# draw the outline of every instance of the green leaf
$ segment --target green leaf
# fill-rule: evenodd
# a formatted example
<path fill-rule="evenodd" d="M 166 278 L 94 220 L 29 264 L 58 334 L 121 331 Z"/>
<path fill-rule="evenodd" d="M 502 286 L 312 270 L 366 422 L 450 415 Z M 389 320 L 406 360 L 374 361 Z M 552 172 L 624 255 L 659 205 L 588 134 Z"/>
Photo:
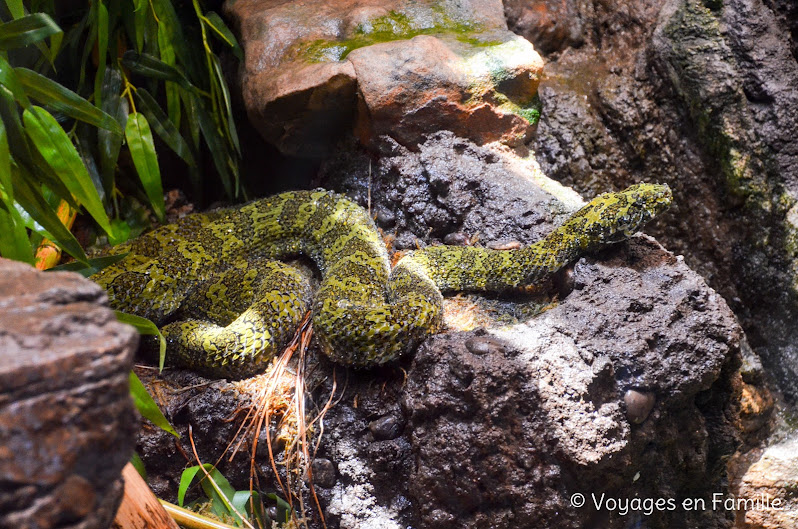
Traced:
<path fill-rule="evenodd" d="M 115 311 L 116 315 L 118 321 L 134 326 L 141 335 L 152 335 L 157 337 L 159 341 L 159 369 L 163 371 L 166 349 L 166 341 L 160 331 L 154 323 L 148 319 L 132 314 L 125 313 L 120 311 Z"/>
<path fill-rule="evenodd" d="M 31 104 L 22 85 L 16 75 L 14 70 L 4 57 L 0 54 L 0 84 L 13 94 L 13 98 L 22 106 L 26 109 Z"/>
<path fill-rule="evenodd" d="M 164 84 L 166 93 L 167 105 L 167 114 L 174 125 L 178 128 L 180 127 L 181 110 L 179 85 L 167 80 Z M 161 23 L 158 27 L 158 41 L 160 57 L 167 64 L 171 66 L 176 66 L 176 61 L 175 52 L 167 32 Z"/>
<path fill-rule="evenodd" d="M 196 91 L 196 89 L 180 71 L 164 62 L 148 54 L 140 54 L 132 50 L 128 50 L 122 57 L 123 64 L 135 73 L 148 77 L 162 80 L 175 82 L 185 89 L 191 91 Z"/>
<path fill-rule="evenodd" d="M 131 395 L 137 408 L 142 416 L 163 430 L 179 438 L 179 435 L 164 416 L 160 409 L 149 394 L 145 387 L 135 373 L 131 371 L 129 377 Z"/>
<path fill-rule="evenodd" d="M 196 97 L 192 97 L 193 102 L 192 109 L 196 114 L 203 137 L 210 150 L 213 161 L 222 181 L 226 193 L 231 199 L 234 195 L 232 181 L 228 164 L 228 155 L 224 145 L 224 141 L 215 123 Z"/>
<path fill-rule="evenodd" d="M 11 177 L 11 156 L 9 147 L 7 131 L 4 123 L 0 118 L 0 187 L 6 192 L 9 203 L 13 204 L 13 187 Z"/>
<path fill-rule="evenodd" d="M 232 109 L 230 95 L 225 78 L 218 59 L 215 55 L 211 55 L 211 59 L 216 77 L 217 84 L 223 96 L 223 101 L 226 112 L 227 136 L 232 146 L 239 155 L 241 153 L 238 136 L 236 131 Z"/>
<path fill-rule="evenodd" d="M 147 118 L 156 134 L 177 154 L 190 166 L 196 165 L 194 157 L 188 144 L 181 135 L 176 126 L 172 123 L 152 96 L 144 88 L 140 88 L 136 91 L 136 95 L 139 102 L 139 107 Z"/>
<path fill-rule="evenodd" d="M 134 452 L 131 457 L 130 462 L 134 467 L 141 477 L 146 481 L 147 477 L 146 469 L 144 463 L 138 453 Z"/>
<path fill-rule="evenodd" d="M 2 199 L 0 202 L 9 209 L 0 208 L 0 240 L 0 256 L 10 259 L 34 264 L 34 256 L 33 249 L 29 241 L 27 230 L 23 221 L 13 204 Z"/>
<path fill-rule="evenodd" d="M 243 53 L 236 39 L 233 34 L 223 21 L 219 15 L 214 12 L 207 12 L 202 20 L 209 28 L 213 30 L 213 34 L 219 38 L 223 42 L 232 48 L 234 54 L 241 62 L 243 59 Z"/>
<path fill-rule="evenodd" d="M 16 48 L 20 48 L 42 40 L 61 31 L 60 27 L 45 13 L 35 13 L 12 21 L 0 24 L 0 50 L 8 50 Z"/>
<path fill-rule="evenodd" d="M 201 469 L 200 465 L 196 465 L 185 469 L 182 473 L 179 483 L 178 495 L 177 498 L 179 507 L 183 507 L 186 492 L 197 474 Z M 207 463 L 202 465 L 205 469 L 209 471 L 213 469 L 213 465 Z"/>
<path fill-rule="evenodd" d="M 134 6 L 135 48 L 137 52 L 142 52 L 144 47 L 144 30 L 146 22 L 147 8 L 147 4 L 146 0 L 134 0 Z"/>
<path fill-rule="evenodd" d="M 47 236 L 76 259 L 85 263 L 87 258 L 82 248 L 71 232 L 65 227 L 42 194 L 32 183 L 32 177 L 21 167 L 17 167 L 12 173 L 15 199 L 25 210 L 43 229 L 47 230 Z"/>
<path fill-rule="evenodd" d="M 105 129 L 118 134 L 122 134 L 122 128 L 116 120 L 75 93 L 56 82 L 31 70 L 21 67 L 13 69 L 29 96 L 49 106 L 58 111 L 94 126 Z"/>
<path fill-rule="evenodd" d="M 228 480 L 215 468 L 209 470 L 209 477 L 201 481 L 201 485 L 207 497 L 211 500 L 212 512 L 218 516 L 233 516 L 237 523 L 240 523 L 241 519 L 238 515 L 236 515 L 231 507 L 231 502 L 235 494 L 235 490 L 230 484 Z"/>
<path fill-rule="evenodd" d="M 22 0 L 5 0 L 6 5 L 13 18 L 17 19 L 21 18 L 25 16 L 25 9 Z"/>
<path fill-rule="evenodd" d="M 98 54 L 97 71 L 95 75 L 94 94 L 94 102 L 97 107 L 101 107 L 102 97 L 102 90 L 106 67 L 109 35 L 109 18 L 108 11 L 102 0 L 97 0 L 97 17 L 96 21 L 97 27 L 97 44 Z"/>
<path fill-rule="evenodd" d="M 124 253 L 112 255 L 89 259 L 87 263 L 82 263 L 76 261 L 59 265 L 47 270 L 49 271 L 69 271 L 76 272 L 87 278 L 92 275 L 111 265 L 124 259 L 128 254 L 128 252 Z"/>
<path fill-rule="evenodd" d="M 105 232 L 109 234 L 114 233 L 98 192 L 80 156 L 66 133 L 51 114 L 41 107 L 34 106 L 22 112 L 26 131 L 41 155 L 52 168 L 69 191 L 86 209 L 92 217 Z"/>
<path fill-rule="evenodd" d="M 149 124 L 145 116 L 139 113 L 129 114 L 125 130 L 125 134 L 131 156 L 138 174 L 155 213 L 159 220 L 163 221 L 165 214 L 165 209 L 161 177 L 153 139 Z"/>
<path fill-rule="evenodd" d="M 97 134 L 99 160 L 101 179 L 106 193 L 110 194 L 114 186 L 114 176 L 123 139 L 122 129 L 127 122 L 127 100 L 119 95 L 122 83 L 121 75 L 115 67 L 107 68 L 102 90 L 102 110 L 114 118 L 120 124 L 120 133 L 115 133 L 105 129 L 98 129 Z"/>

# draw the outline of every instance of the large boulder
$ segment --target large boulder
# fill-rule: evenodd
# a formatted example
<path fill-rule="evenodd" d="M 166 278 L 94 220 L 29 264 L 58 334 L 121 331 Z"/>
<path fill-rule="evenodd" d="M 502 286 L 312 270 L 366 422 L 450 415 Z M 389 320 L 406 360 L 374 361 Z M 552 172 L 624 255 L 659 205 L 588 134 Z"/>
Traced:
<path fill-rule="evenodd" d="M 76 274 L 68 272 L 46 273 L 37 271 L 28 265 L 0 258 L 0 484 L 0 527 L 9 529 L 69 527 L 79 529 L 103 529 L 110 526 L 122 497 L 123 487 L 121 471 L 132 455 L 138 423 L 129 390 L 128 380 L 138 336 L 132 327 L 118 323 L 102 288 Z"/>
<path fill-rule="evenodd" d="M 417 145 L 425 133 L 443 128 L 480 143 L 498 140 L 515 146 L 531 139 L 529 135 L 538 116 L 536 94 L 543 63 L 529 42 L 507 30 L 500 0 L 474 0 L 466 2 L 447 2 L 395 0 L 387 3 L 374 0 L 357 2 L 312 0 L 299 4 L 265 0 L 240 0 L 225 3 L 225 11 L 237 27 L 246 56 L 240 73 L 244 104 L 253 126 L 284 154 L 306 157 L 325 156 L 339 140 L 355 131 L 367 144 L 383 134 L 389 134 L 408 147 Z"/>

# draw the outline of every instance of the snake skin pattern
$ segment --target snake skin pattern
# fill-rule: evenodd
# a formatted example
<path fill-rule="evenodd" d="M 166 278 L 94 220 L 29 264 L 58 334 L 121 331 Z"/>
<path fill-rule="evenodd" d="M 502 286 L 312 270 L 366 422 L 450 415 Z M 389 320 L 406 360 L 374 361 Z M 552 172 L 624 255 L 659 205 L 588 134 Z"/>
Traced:
<path fill-rule="evenodd" d="M 542 240 L 525 248 L 504 251 L 475 247 L 432 246 L 406 254 L 391 271 L 388 253 L 372 219 L 364 209 L 343 196 L 324 190 L 288 192 L 230 209 L 190 215 L 113 249 L 113 253 L 129 252 L 128 256 L 91 277 L 108 291 L 112 308 L 150 318 L 160 327 L 168 343 L 167 360 L 217 376 L 238 378 L 262 371 L 290 340 L 306 312 L 311 309 L 314 333 L 325 354 L 338 363 L 362 367 L 384 363 L 415 347 L 440 326 L 444 291 L 505 291 L 538 283 L 583 254 L 629 237 L 671 203 L 671 191 L 666 185 L 638 184 L 622 192 L 601 194 Z M 302 253 L 315 262 L 322 279 L 314 300 L 308 280 L 294 268 L 275 260 Z"/>

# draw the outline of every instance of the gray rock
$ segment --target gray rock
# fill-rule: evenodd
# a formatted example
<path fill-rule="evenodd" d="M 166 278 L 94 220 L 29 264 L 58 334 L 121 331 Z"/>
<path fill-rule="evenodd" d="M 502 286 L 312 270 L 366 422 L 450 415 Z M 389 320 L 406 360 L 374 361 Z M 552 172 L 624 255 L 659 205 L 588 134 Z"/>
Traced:
<path fill-rule="evenodd" d="M 667 182 L 675 193 L 675 207 L 650 227 L 649 232 L 685 259 L 731 304 L 747 333 L 751 344 L 792 402 L 798 394 L 798 338 L 794 322 L 798 313 L 798 236 L 795 205 L 798 194 L 798 90 L 795 3 L 788 0 L 725 0 L 721 2 L 693 0 L 600 2 L 575 0 L 535 3 L 504 0 L 511 28 L 530 39 L 537 48 L 547 52 L 546 77 L 538 90 L 544 106 L 533 147 L 544 173 L 588 195 L 641 180 Z M 572 15 L 552 25 L 560 11 Z M 571 36 L 580 28 L 581 42 Z"/>
<path fill-rule="evenodd" d="M 27 265 L 0 258 L 0 484 L 0 527 L 17 529 L 66 527 L 84 529 L 109 527 L 122 498 L 123 486 L 121 471 L 131 456 L 138 424 L 129 391 L 128 380 L 138 336 L 132 327 L 118 323 L 103 292 L 98 286 L 74 273 L 42 273 Z"/>

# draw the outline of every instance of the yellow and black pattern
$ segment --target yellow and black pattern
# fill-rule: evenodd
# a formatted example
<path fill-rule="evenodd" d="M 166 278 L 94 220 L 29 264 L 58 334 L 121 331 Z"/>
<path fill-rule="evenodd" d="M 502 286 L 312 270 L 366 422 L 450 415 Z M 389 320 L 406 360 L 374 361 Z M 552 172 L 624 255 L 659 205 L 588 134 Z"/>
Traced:
<path fill-rule="evenodd" d="M 169 361 L 221 376 L 239 377 L 258 372 L 284 347 L 307 310 L 311 310 L 315 335 L 326 354 L 343 365 L 366 366 L 384 363 L 415 347 L 441 325 L 442 291 L 504 291 L 538 283 L 583 254 L 629 237 L 671 203 L 671 191 L 666 185 L 638 184 L 618 193 L 606 193 L 595 198 L 544 239 L 523 249 L 504 251 L 473 247 L 435 246 L 409 253 L 391 270 L 387 250 L 366 210 L 342 196 L 325 190 L 288 192 L 235 208 L 188 216 L 175 224 L 164 226 L 114 249 L 114 253 L 131 252 L 126 258 L 91 277 L 108 291 L 113 308 L 153 319 L 167 338 Z M 274 260 L 304 253 L 315 262 L 323 278 L 313 301 L 309 283 L 297 270 Z"/>

